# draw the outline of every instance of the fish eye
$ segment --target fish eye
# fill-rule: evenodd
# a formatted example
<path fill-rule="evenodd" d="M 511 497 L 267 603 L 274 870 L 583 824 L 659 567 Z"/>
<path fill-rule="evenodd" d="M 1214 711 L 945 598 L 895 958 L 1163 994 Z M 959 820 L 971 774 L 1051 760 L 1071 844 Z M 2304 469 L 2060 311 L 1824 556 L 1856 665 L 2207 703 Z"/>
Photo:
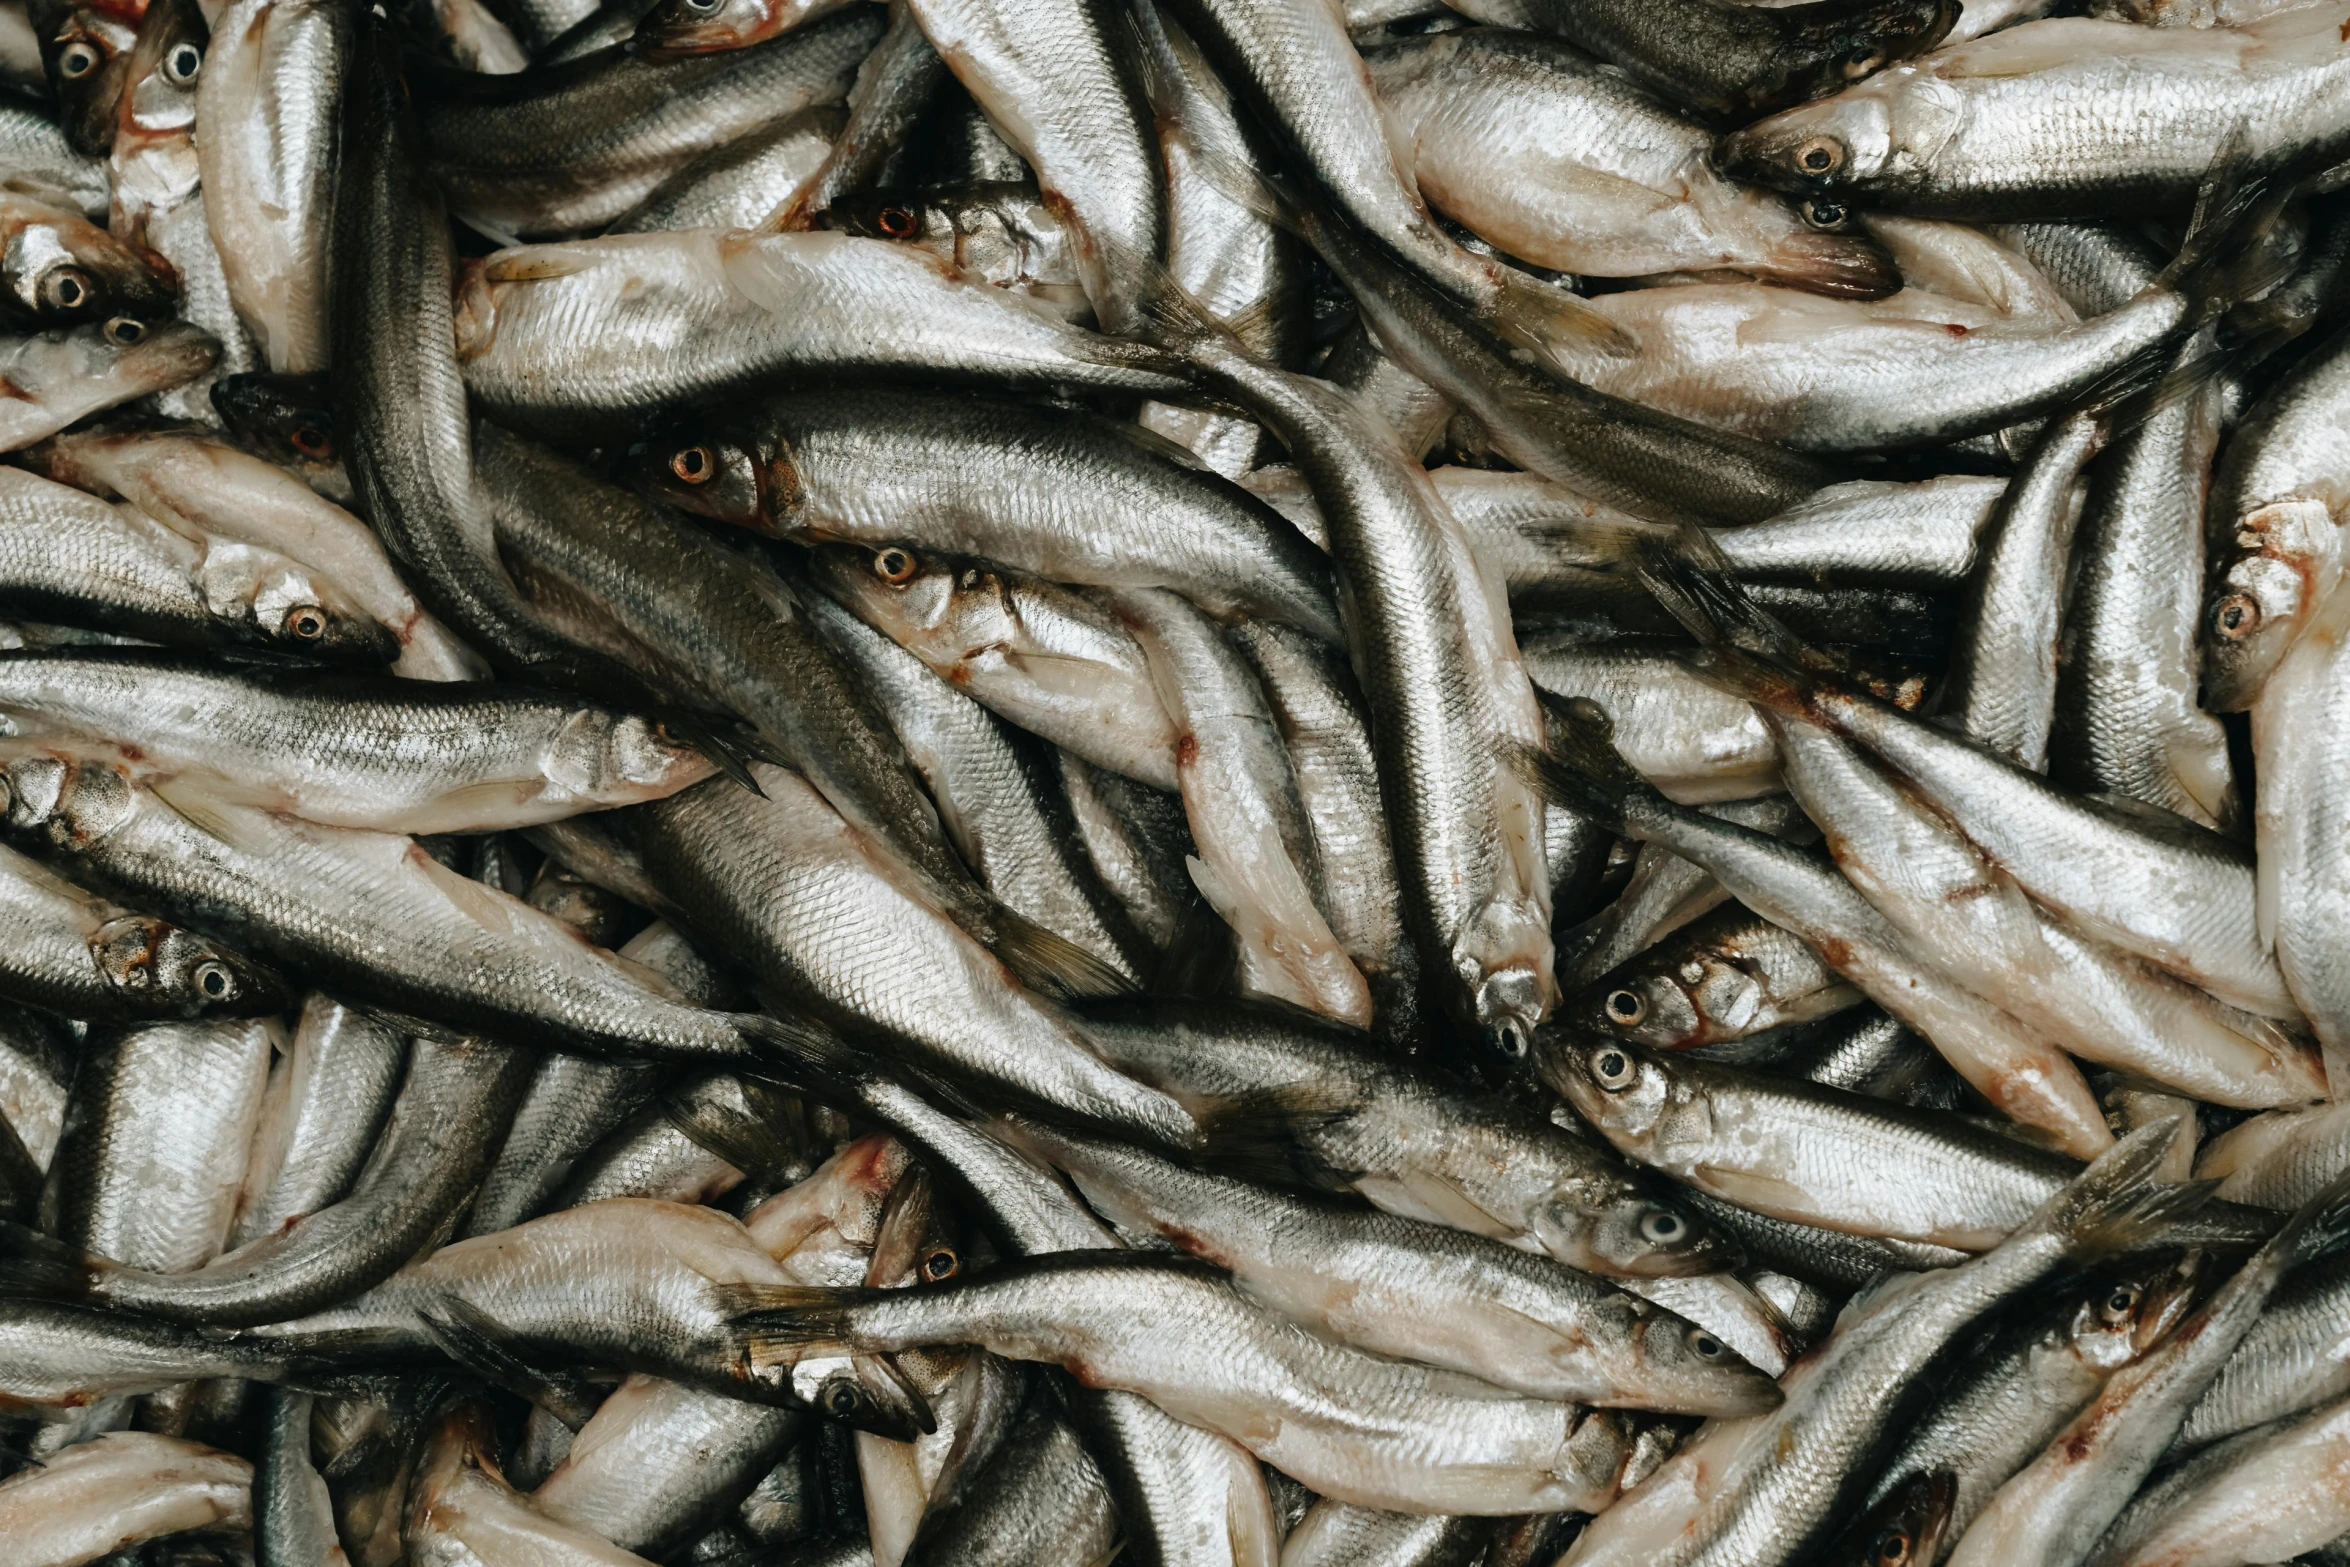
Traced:
<path fill-rule="evenodd" d="M 192 41 L 183 41 L 172 48 L 165 57 L 162 69 L 166 78 L 175 84 L 185 86 L 196 80 L 202 68 L 204 57 L 202 49 Z"/>
<path fill-rule="evenodd" d="M 1648 1013 L 1648 1001 L 1638 992 L 1628 988 L 1620 988 L 1610 992 L 1603 1001 L 1603 1009 L 1610 1021 L 1627 1026 L 1638 1025 Z"/>
<path fill-rule="evenodd" d="M 1795 150 L 1794 160 L 1799 170 L 1814 175 L 1825 175 L 1839 168 L 1845 160 L 1846 150 L 1841 142 L 1830 136 L 1819 136 L 1806 141 Z"/>
<path fill-rule="evenodd" d="M 1711 1362 L 1720 1360 L 1726 1351 L 1721 1341 L 1700 1328 L 1691 1332 L 1688 1339 L 1688 1345 L 1692 1353 L 1701 1360 Z"/>
<path fill-rule="evenodd" d="M 1909 1561 L 1913 1547 L 1912 1537 L 1905 1530 L 1895 1529 L 1881 1537 L 1874 1555 L 1875 1561 L 1885 1567 L 1897 1567 Z"/>
<path fill-rule="evenodd" d="M 2212 622 L 2215 635 L 2230 640 L 2237 640 L 2249 635 L 2258 628 L 2260 613 L 2258 604 L 2248 594 L 2232 593 L 2221 599 L 2215 609 Z"/>
<path fill-rule="evenodd" d="M 295 427 L 289 434 L 289 441 L 298 452 L 313 458 L 324 459 L 331 451 L 331 443 L 326 433 L 314 425 L 303 424 Z"/>
<path fill-rule="evenodd" d="M 119 346 L 133 346 L 140 342 L 148 335 L 147 325 L 131 315 L 113 317 L 104 324 L 103 333 L 107 340 Z"/>
<path fill-rule="evenodd" d="M 1799 212 L 1804 222 L 1815 230 L 1837 231 L 1847 227 L 1849 220 L 1849 210 L 1840 202 L 1815 197 L 1800 204 Z"/>
<path fill-rule="evenodd" d="M 1654 1244 L 1671 1244 L 1684 1239 L 1688 1231 L 1687 1223 L 1681 1216 L 1667 1209 L 1652 1209 L 1641 1218 L 1639 1229 L 1642 1238 Z"/>
<path fill-rule="evenodd" d="M 227 999 L 234 991 L 234 978 L 226 965 L 216 960 L 207 960 L 194 968 L 193 977 L 196 987 L 206 998 L 216 1001 Z"/>
<path fill-rule="evenodd" d="M 316 642 L 323 638 L 327 629 L 327 618 L 323 610 L 315 605 L 298 605 L 289 609 L 282 620 L 282 629 L 288 635 L 302 642 Z"/>
<path fill-rule="evenodd" d="M 2116 1286 L 2101 1302 L 2099 1314 L 2102 1321 L 2111 1326 L 2123 1325 L 2131 1318 L 2140 1302 L 2141 1292 L 2135 1285 Z"/>
<path fill-rule="evenodd" d="M 1513 1060 L 1522 1059 L 1526 1056 L 1529 1046 L 1523 1026 L 1515 1019 L 1503 1021 L 1496 1026 L 1493 1036 L 1494 1045 L 1502 1054 Z"/>
<path fill-rule="evenodd" d="M 41 280 L 40 291 L 43 303 L 51 309 L 74 310 L 86 305 L 92 296 L 93 286 L 90 277 L 78 267 L 65 266 L 54 269 Z"/>
<path fill-rule="evenodd" d="M 1637 1073 L 1632 1058 L 1622 1050 L 1610 1047 L 1596 1052 L 1591 1058 L 1591 1075 L 1598 1085 L 1609 1091 L 1618 1091 L 1631 1085 Z"/>
<path fill-rule="evenodd" d="M 1848 55 L 1841 64 L 1842 73 L 1847 80 L 1856 80 L 1874 72 L 1884 64 L 1884 58 L 1881 50 L 1871 47 L 1863 47 Z"/>
<path fill-rule="evenodd" d="M 717 12 L 724 0 L 683 0 L 686 10 L 702 14 L 708 14 Z"/>
<path fill-rule="evenodd" d="M 951 1279 L 959 1273 L 960 1265 L 959 1255 L 950 1247 L 941 1246 L 932 1250 L 923 1260 L 921 1267 L 922 1276 L 931 1283 L 944 1282 Z"/>
<path fill-rule="evenodd" d="M 915 213 L 909 208 L 898 205 L 883 207 L 877 215 L 876 222 L 881 233 L 890 239 L 903 240 L 909 238 L 918 232 L 919 224 Z"/>
<path fill-rule="evenodd" d="M 693 485 L 699 485 L 708 481 L 716 472 L 715 456 L 708 447 L 698 445 L 680 449 L 670 460 L 670 469 L 680 481 Z"/>
<path fill-rule="evenodd" d="M 823 1411 L 836 1419 L 845 1420 L 859 1412 L 865 1403 L 863 1392 L 847 1377 L 834 1377 L 820 1391 L 818 1396 Z"/>
<path fill-rule="evenodd" d="M 78 40 L 65 46 L 58 56 L 58 75 L 67 80 L 77 80 L 92 73 L 102 62 L 102 54 L 96 46 L 86 41 Z"/>
<path fill-rule="evenodd" d="M 919 563 L 911 552 L 900 547 L 888 547 L 876 553 L 872 563 L 874 573 L 884 581 L 892 585 L 900 585 L 912 579 L 919 569 Z"/>

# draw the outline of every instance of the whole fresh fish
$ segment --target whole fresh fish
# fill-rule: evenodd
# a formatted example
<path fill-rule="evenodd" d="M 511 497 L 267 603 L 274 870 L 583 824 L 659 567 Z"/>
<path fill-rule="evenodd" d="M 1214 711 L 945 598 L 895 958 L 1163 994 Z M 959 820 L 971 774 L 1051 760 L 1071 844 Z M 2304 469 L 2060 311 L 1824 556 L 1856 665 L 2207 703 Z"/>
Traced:
<path fill-rule="evenodd" d="M 1349 1188 L 1386 1212 L 1473 1231 L 1596 1273 L 1633 1278 L 1711 1274 L 1736 1261 L 1735 1245 L 1591 1141 L 1494 1098 L 1444 1085 L 1377 1053 L 1361 1035 L 1286 1009 L 1227 1002 L 1128 1002 L 1089 1004 L 1087 1031 L 1111 1061 L 1189 1102 L 1257 1104 L 1275 1121 L 1268 1133 L 1292 1144 L 1315 1184 Z"/>
<path fill-rule="evenodd" d="M 1139 642 L 1112 610 L 1085 595 L 1033 578 L 950 560 L 925 559 L 901 547 L 870 551 L 834 545 L 815 551 L 814 573 L 827 591 L 946 680 L 1013 724 L 1037 734 L 1093 767 L 1168 792 L 1177 789 L 1177 726 L 1161 699 Z"/>
<path fill-rule="evenodd" d="M 1626 1154 L 1721 1199 L 1764 1214 L 1833 1229 L 1979 1251 L 1994 1245 L 2076 1173 L 2078 1162 L 1947 1113 L 1914 1109 L 1848 1091 L 1621 1043 L 1584 1042 L 1562 1050 L 1551 1080 L 1585 1118 Z M 2239 1244 L 2273 1227 L 2257 1210 L 2222 1207 L 2202 1221 Z"/>
<path fill-rule="evenodd" d="M 458 308 L 458 354 L 468 388 L 495 415 L 566 436 L 587 429 L 630 431 L 679 404 L 741 394 L 786 376 L 821 372 L 931 376 L 964 383 L 1069 385 L 1159 395 L 1183 395 L 1190 374 L 1174 355 L 1040 315 L 1005 291 L 967 280 L 920 248 L 826 231 L 759 236 L 697 229 L 522 247 L 466 265 Z"/>
<path fill-rule="evenodd" d="M 1530 1397 L 1718 1416 L 1750 1413 L 1775 1399 L 1775 1388 L 1718 1341 L 1681 1317 L 1561 1265 L 1477 1235 L 1365 1209 L 1347 1208 L 1184 1168 L 1141 1151 L 1022 1124 L 1011 1135 L 1067 1172 L 1095 1209 L 1127 1231 L 1155 1234 L 1232 1272 L 1240 1288 L 1263 1305 L 1360 1348 L 1456 1370 Z"/>
<path fill-rule="evenodd" d="M 205 216 L 238 317 L 258 343 L 270 371 L 307 374 L 326 368 L 330 326 L 326 273 L 328 226 L 337 167 L 335 146 L 341 86 L 354 33 L 349 11 L 325 0 L 234 0 L 216 16 L 196 97 L 198 161 L 205 193 Z"/>
<path fill-rule="evenodd" d="M 2191 1307 L 2204 1270 L 2196 1253 L 2174 1261 L 2162 1260 L 2122 1271 L 2057 1297 L 2049 1307 L 1988 1324 L 1956 1359 L 1950 1381 L 1885 1466 L 1870 1500 L 1886 1499 L 1908 1478 L 1940 1473 L 1951 1480 L 1944 1545 L 1954 1545 L 1998 1487 L 2039 1453 L 2115 1373 L 2162 1344 Z M 1940 1557 L 1919 1558 L 1928 1567 Z"/>
<path fill-rule="evenodd" d="M 1855 199 L 1905 212 L 1983 218 L 2041 218 L 2127 214 L 2167 202 L 2183 206 L 2222 155 L 2246 173 L 2334 161 L 2350 129 L 2338 35 L 2346 11 L 2321 5 L 2281 12 L 2233 29 L 2145 29 L 2129 23 L 2069 17 L 2029 22 L 1886 70 L 1829 98 L 1772 116 L 1725 137 L 1718 155 L 1726 172 L 1797 193 Z"/>
<path fill-rule="evenodd" d="M 1988 1313 L 2057 1271 L 2138 1245 L 2200 1199 L 2195 1189 L 2148 1185 L 2150 1169 L 2168 1143 L 2170 1127 L 2136 1133 L 2043 1203 L 2001 1245 L 1963 1266 L 1890 1279 L 1846 1313 L 1835 1333 L 1791 1374 L 1784 1404 L 1771 1412 L 1712 1425 L 1588 1528 L 1562 1562 L 1584 1567 L 1603 1564 L 1782 1563 L 1801 1560 L 1808 1543 L 1844 1523 L 1838 1508 L 1859 1503 L 1851 1469 L 1899 1426 L 1903 1394 L 1937 1355 Z"/>
<path fill-rule="evenodd" d="M 438 76 L 423 82 L 419 147 L 424 164 L 447 189 L 451 210 L 499 237 L 522 237 L 592 230 L 621 216 L 692 159 L 774 119 L 845 98 L 856 64 L 880 37 L 884 21 L 874 8 L 851 6 L 784 37 L 749 48 L 658 61 L 623 49 L 504 76 Z"/>
<path fill-rule="evenodd" d="M 1301 1475 L 1321 1493 L 1366 1506 L 1486 1514 L 1587 1509 L 1613 1494 L 1629 1443 L 1620 1416 L 1500 1395 L 1466 1378 L 1349 1351 L 1261 1313 L 1213 1270 L 1127 1253 L 1072 1252 L 1031 1260 L 976 1281 L 917 1291 L 748 1290 L 755 1360 L 776 1361 L 828 1345 L 882 1352 L 975 1338 L 1014 1357 L 1083 1365 L 1090 1381 L 1136 1390 Z M 1269 1405 L 1285 1416 L 1268 1422 L 1255 1413 Z"/>
<path fill-rule="evenodd" d="M 171 652 L 132 648 L 0 653 L 0 712 L 18 735 L 71 737 L 121 749 L 146 766 L 180 775 L 200 794 L 331 825 L 410 833 L 495 831 L 660 797 L 712 775 L 707 760 L 670 742 L 650 721 L 554 695 L 471 683 L 438 685 L 296 668 L 257 667 L 233 673 Z"/>
<path fill-rule="evenodd" d="M 0 378 L 19 391 L 0 413 L 0 449 L 14 451 L 35 443 L 96 412 L 199 379 L 220 362 L 220 344 L 209 332 L 185 320 L 152 325 L 126 314 L 68 331 L 21 337 L 0 336 Z"/>
<path fill-rule="evenodd" d="M 777 397 L 711 431 L 684 431 L 651 473 L 663 496 L 694 511 L 801 542 L 834 541 L 982 559 L 1062 583 L 1175 590 L 1220 616 L 1251 615 L 1341 640 L 1327 561 L 1269 506 L 1126 423 L 1079 413 L 959 396 L 877 389 Z M 1130 517 L 1131 528 L 1104 523 Z"/>
<path fill-rule="evenodd" d="M 118 767 L 49 753 L 20 755 L 7 766 L 10 834 L 102 881 L 134 886 L 146 902 L 196 912 L 204 927 L 235 931 L 259 951 L 280 953 L 350 996 L 462 1032 L 500 1030 L 589 1050 L 736 1057 L 777 1024 L 754 1014 L 712 1012 L 680 1002 L 650 973 L 585 944 L 569 928 L 512 897 L 449 871 L 406 837 L 312 826 L 254 809 L 186 797 L 178 808 Z"/>
<path fill-rule="evenodd" d="M 1661 98 L 1566 44 L 1533 34 L 1475 29 L 1404 41 L 1367 52 L 1365 59 L 1385 113 L 1407 145 L 1404 161 L 1422 198 L 1513 257 L 1562 272 L 1603 276 L 1733 272 L 1828 296 L 1871 299 L 1901 286 L 1889 255 L 1864 233 L 1814 230 L 1774 194 L 1727 182 L 1708 165 L 1713 133 L 1671 106 L 1689 101 L 1677 91 Z"/>
<path fill-rule="evenodd" d="M 1987 1563 L 2078 1563 L 2086 1560 L 2175 1436 L 2192 1405 L 2245 1336 L 2287 1270 L 2340 1244 L 2350 1213 L 2350 1183 L 2338 1182 L 2301 1209 L 2213 1294 L 2182 1322 L 2166 1343 L 2115 1373 L 2051 1446 L 1993 1495 L 1948 1560 L 1956 1567 L 1980 1567 Z"/>

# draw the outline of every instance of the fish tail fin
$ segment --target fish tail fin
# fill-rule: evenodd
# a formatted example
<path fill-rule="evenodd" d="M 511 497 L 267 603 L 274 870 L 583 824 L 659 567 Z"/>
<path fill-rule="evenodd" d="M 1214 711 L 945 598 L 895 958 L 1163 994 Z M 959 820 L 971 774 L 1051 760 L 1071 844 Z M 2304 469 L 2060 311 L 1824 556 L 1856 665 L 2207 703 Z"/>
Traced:
<path fill-rule="evenodd" d="M 2268 1244 L 2287 1258 L 2287 1266 L 2298 1266 L 2329 1253 L 2350 1240 L 2350 1171 L 2338 1176 L 2289 1218 Z"/>
<path fill-rule="evenodd" d="M 740 1170 L 777 1177 L 801 1165 L 809 1151 L 799 1097 L 779 1085 L 748 1075 L 739 1078 L 748 1115 L 719 1099 L 672 1089 L 660 1100 L 664 1120 L 691 1141 Z"/>
<path fill-rule="evenodd" d="M 1012 973 L 1030 987 L 1073 996 L 1108 996 L 1131 993 L 1141 988 L 1137 982 L 1104 960 L 1065 937 L 1001 905 L 995 915 L 996 932 L 990 947 Z"/>
<path fill-rule="evenodd" d="M 1570 368 L 1561 355 L 1597 355 L 1611 360 L 1635 357 L 1639 346 L 1622 327 L 1591 305 L 1589 301 L 1561 287 L 1497 262 L 1498 297 L 1482 314 L 1485 323 L 1501 338 L 1550 362 L 1562 372 Z"/>
<path fill-rule="evenodd" d="M 66 1301 L 89 1300 L 97 1294 L 97 1286 L 110 1264 L 29 1226 L 14 1222 L 0 1222 L 0 1295 Z"/>
<path fill-rule="evenodd" d="M 1637 807 L 1662 798 L 1615 746 L 1613 720 L 1602 707 L 1586 698 L 1563 698 L 1536 688 L 1545 719 L 1545 743 L 1540 747 L 1520 747 L 1514 758 L 1520 776 L 1549 799 L 1589 815 L 1603 827 L 1620 835 L 1627 833 L 1627 816 Z"/>
<path fill-rule="evenodd" d="M 1793 664 L 1807 661 L 1809 650 L 1795 634 L 1763 608 L 1731 573 L 1730 563 L 1712 537 L 1694 526 L 1682 525 L 1667 542 L 1644 538 L 1630 542 L 1628 549 L 1634 571 L 1654 599 L 1701 645 L 1734 647 L 1762 657 Z"/>
<path fill-rule="evenodd" d="M 2071 1261 L 2085 1262 L 2148 1248 L 2208 1202 L 2216 1182 L 2171 1183 L 2157 1179 L 2178 1128 L 2173 1116 L 2127 1134 L 2058 1193 L 2049 1198 L 2015 1235 L 2033 1232 L 2058 1237 Z"/>
<path fill-rule="evenodd" d="M 2248 125 L 2239 119 L 2224 136 L 2199 187 L 2181 248 L 2155 281 L 2157 286 L 2173 290 L 2188 298 L 2190 323 L 2198 325 L 2281 282 L 2296 264 L 2289 248 L 2264 243 L 2301 186 L 2303 174 L 2319 171 L 2289 169 L 2247 173 L 2254 149 Z"/>
<path fill-rule="evenodd" d="M 511 1334 L 491 1316 L 458 1296 L 444 1295 L 419 1308 L 418 1314 L 426 1336 L 450 1359 L 488 1383 L 542 1406 L 572 1430 L 578 1431 L 595 1411 L 596 1401 L 577 1380 L 533 1366 L 514 1348 Z"/>
<path fill-rule="evenodd" d="M 765 1064 L 774 1068 L 790 1084 L 824 1094 L 853 1098 L 856 1086 L 884 1075 L 880 1062 L 829 1027 L 805 1017 L 766 1012 L 734 1014 L 735 1024 Z"/>
<path fill-rule="evenodd" d="M 890 1292 L 876 1289 L 741 1283 L 722 1286 L 718 1292 L 718 1307 L 739 1334 L 754 1367 L 763 1369 L 795 1362 L 810 1355 L 845 1353 L 861 1350 L 853 1324 L 858 1306 Z"/>

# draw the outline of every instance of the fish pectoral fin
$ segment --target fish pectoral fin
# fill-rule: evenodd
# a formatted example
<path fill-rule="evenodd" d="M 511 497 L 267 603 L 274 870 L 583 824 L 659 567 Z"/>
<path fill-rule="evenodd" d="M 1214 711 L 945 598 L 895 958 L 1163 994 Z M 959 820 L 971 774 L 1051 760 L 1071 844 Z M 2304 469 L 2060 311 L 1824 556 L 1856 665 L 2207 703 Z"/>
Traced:
<path fill-rule="evenodd" d="M 274 835 L 267 831 L 269 824 L 264 813 L 222 797 L 192 775 L 183 774 L 168 778 L 144 780 L 152 795 L 202 833 L 239 852 L 262 854 L 274 847 Z"/>
<path fill-rule="evenodd" d="M 1692 1168 L 1688 1179 L 1702 1190 L 1721 1199 L 1758 1212 L 1793 1217 L 1816 1212 L 1819 1205 L 1798 1185 L 1780 1178 L 1748 1170 L 1700 1163 Z"/>
<path fill-rule="evenodd" d="M 486 1313 L 459 1296 L 444 1295 L 418 1309 L 426 1335 L 448 1357 L 487 1382 L 542 1406 L 576 1433 L 594 1413 L 598 1403 L 575 1378 L 534 1368 L 512 1349 L 508 1332 Z"/>

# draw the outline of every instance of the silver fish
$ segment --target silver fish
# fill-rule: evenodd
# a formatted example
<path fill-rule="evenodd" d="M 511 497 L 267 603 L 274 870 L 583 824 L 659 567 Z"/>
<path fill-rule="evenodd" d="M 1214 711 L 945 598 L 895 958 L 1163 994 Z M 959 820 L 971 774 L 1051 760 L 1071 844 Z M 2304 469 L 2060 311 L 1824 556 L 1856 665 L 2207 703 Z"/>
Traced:
<path fill-rule="evenodd" d="M 2350 1376 L 2344 1365 L 2346 1289 L 2350 1289 L 2350 1263 L 2337 1255 L 2294 1269 L 2278 1287 L 2243 1340 L 2190 1408 L 2173 1443 L 2174 1452 L 2194 1451 L 2241 1432 L 2318 1407 L 2350 1393 Z"/>
<path fill-rule="evenodd" d="M 232 1248 L 244 1245 L 344 1197 L 367 1162 L 393 1106 L 407 1068 L 408 1040 L 384 1022 L 315 993 L 305 998 L 299 1016 L 272 1068 L 230 1240 Z"/>
<path fill-rule="evenodd" d="M 30 1564 L 83 1560 L 90 1540 L 98 1535 L 125 1546 L 188 1530 L 239 1530 L 251 1527 L 253 1466 L 242 1457 L 178 1438 L 143 1432 L 112 1432 L 0 1482 L 0 1523 L 14 1551 Z"/>
<path fill-rule="evenodd" d="M 1563 1003 L 1557 1022 L 1661 1049 L 1702 1048 L 1831 1015 L 1860 1002 L 1863 997 L 1802 938 L 1736 905 L 1727 905 L 1677 928 Z"/>
<path fill-rule="evenodd" d="M 1496 1394 L 1468 1379 L 1350 1351 L 1258 1312 L 1228 1281 L 1208 1269 L 1129 1253 L 1060 1253 L 997 1270 L 983 1280 L 918 1291 L 743 1290 L 756 1362 L 776 1362 L 828 1344 L 883 1352 L 975 1338 L 1001 1353 L 1082 1368 L 1088 1381 L 1145 1392 L 1153 1402 L 1235 1440 L 1330 1496 L 1365 1506 L 1486 1514 L 1587 1509 L 1614 1495 L 1630 1433 L 1619 1415 Z"/>
<path fill-rule="evenodd" d="M 676 171 L 608 226 L 607 232 L 618 233 L 699 228 L 749 228 L 759 223 L 824 163 L 840 131 L 841 111 L 827 104 L 784 117 L 702 154 Z"/>

